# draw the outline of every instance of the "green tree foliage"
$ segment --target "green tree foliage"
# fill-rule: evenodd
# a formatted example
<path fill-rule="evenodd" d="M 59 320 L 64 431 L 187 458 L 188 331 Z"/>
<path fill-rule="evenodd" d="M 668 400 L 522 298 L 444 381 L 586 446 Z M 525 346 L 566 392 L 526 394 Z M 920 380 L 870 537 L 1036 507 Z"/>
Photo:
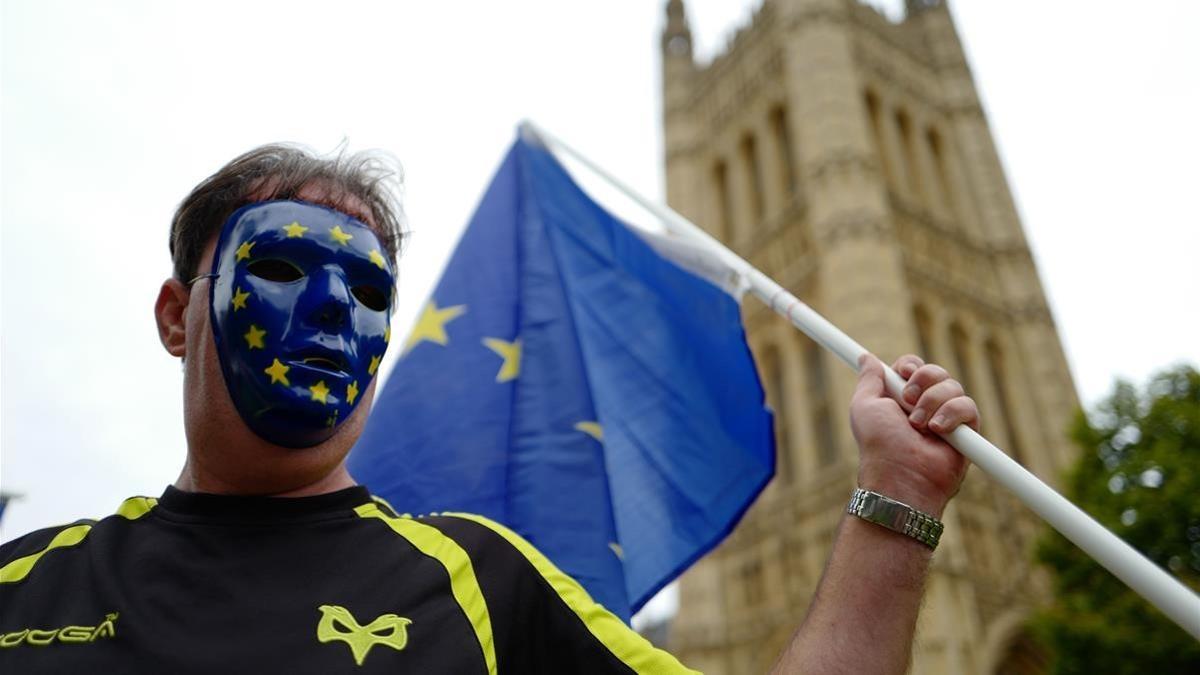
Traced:
<path fill-rule="evenodd" d="M 1084 452 L 1067 479 L 1068 494 L 1079 506 L 1193 590 L 1200 590 L 1200 372 L 1184 365 L 1154 377 L 1144 393 L 1121 381 L 1090 418 L 1080 412 L 1070 434 Z M 1036 557 L 1052 571 L 1056 595 L 1054 604 L 1034 618 L 1030 628 L 1053 655 L 1055 675 L 1200 673 L 1200 644 L 1058 533 L 1050 533 L 1040 542 Z"/>

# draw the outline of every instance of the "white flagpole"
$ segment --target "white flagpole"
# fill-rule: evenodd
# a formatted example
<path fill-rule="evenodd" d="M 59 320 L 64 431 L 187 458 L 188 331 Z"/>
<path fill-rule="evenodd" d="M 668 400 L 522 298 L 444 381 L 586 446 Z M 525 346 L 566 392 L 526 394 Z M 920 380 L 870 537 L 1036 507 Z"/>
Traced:
<path fill-rule="evenodd" d="M 1071 541 L 1196 638 L 1200 640 L 1200 597 L 1047 485 L 978 433 L 963 424 L 942 437 Z M 807 335 L 856 370 L 859 356 L 867 350 L 796 297 L 703 230 L 667 206 L 652 202 L 543 129 L 526 120 L 521 125 L 523 133 L 554 151 L 560 151 L 572 157 L 660 219 L 669 232 L 703 247 L 723 262 L 742 279 L 751 292 Z M 907 409 L 900 396 L 905 381 L 896 373 L 885 367 L 885 380 L 889 393 Z"/>

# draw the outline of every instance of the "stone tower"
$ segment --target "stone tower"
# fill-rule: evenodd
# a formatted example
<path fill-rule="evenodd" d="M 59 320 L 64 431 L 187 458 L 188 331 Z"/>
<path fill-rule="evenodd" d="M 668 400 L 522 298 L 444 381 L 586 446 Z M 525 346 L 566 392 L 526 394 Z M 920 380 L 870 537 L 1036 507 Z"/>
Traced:
<path fill-rule="evenodd" d="M 1064 433 L 1078 402 L 1061 346 L 950 12 L 941 1 L 908 0 L 906 18 L 897 24 L 855 0 L 766 0 L 721 56 L 706 65 L 696 64 L 683 1 L 669 0 L 662 44 L 666 178 L 668 202 L 888 361 L 910 350 L 949 367 L 981 405 L 985 435 L 1052 486 L 1074 455 Z M 684 576 L 669 646 L 685 663 L 712 675 L 766 672 L 806 610 L 855 479 L 857 451 L 845 419 L 855 375 L 761 305 L 751 300 L 744 305 L 748 333 L 777 421 L 779 468 L 776 478 L 731 537 Z M 1049 592 L 1045 577 L 1031 566 L 1031 545 L 1042 527 L 1036 517 L 975 468 L 945 515 L 946 532 L 934 560 L 913 659 L 914 674 L 1037 673 L 1045 663 L 1021 629 L 1032 607 Z"/>

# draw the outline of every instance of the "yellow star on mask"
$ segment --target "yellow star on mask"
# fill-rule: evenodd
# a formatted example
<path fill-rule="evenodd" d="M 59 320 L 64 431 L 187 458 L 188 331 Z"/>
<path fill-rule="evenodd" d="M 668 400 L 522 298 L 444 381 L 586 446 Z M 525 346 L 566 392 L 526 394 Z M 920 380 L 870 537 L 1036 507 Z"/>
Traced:
<path fill-rule="evenodd" d="M 593 437 L 596 440 L 602 442 L 603 440 L 603 432 L 601 427 L 596 421 L 582 421 L 575 424 L 574 428 Z"/>
<path fill-rule="evenodd" d="M 416 324 L 407 338 L 401 353 L 406 353 L 422 341 L 430 341 L 443 346 L 448 345 L 448 337 L 445 331 L 445 324 L 466 312 L 466 305 L 458 305 L 439 309 L 432 298 L 424 309 Z"/>
<path fill-rule="evenodd" d="M 368 369 L 368 373 L 373 376 L 378 368 L 381 360 L 381 356 L 372 356 Z"/>
<path fill-rule="evenodd" d="M 251 293 L 242 291 L 238 286 L 232 299 L 232 304 L 234 311 L 241 309 L 246 307 L 246 302 Z"/>
<path fill-rule="evenodd" d="M 320 402 L 326 405 L 329 390 L 323 381 L 318 381 L 317 383 L 309 387 L 311 394 L 311 400 Z"/>
<path fill-rule="evenodd" d="M 266 331 L 252 324 L 244 337 L 248 344 L 248 349 L 260 348 L 264 348 L 263 338 L 266 334 Z"/>
<path fill-rule="evenodd" d="M 347 393 L 346 397 L 349 404 L 353 405 L 357 397 L 359 392 L 358 390 L 357 381 L 353 381 L 347 388 Z"/>
<path fill-rule="evenodd" d="M 521 343 L 520 339 L 510 342 L 495 338 L 484 338 L 482 341 L 484 345 L 502 357 L 503 362 L 496 377 L 496 382 L 501 383 L 516 379 L 520 373 L 521 351 Z"/>
<path fill-rule="evenodd" d="M 385 260 L 379 250 L 375 249 L 370 252 L 368 256 L 371 262 L 372 262 L 382 269 L 387 269 Z"/>
<path fill-rule="evenodd" d="M 296 221 L 288 225 L 283 228 L 287 234 L 287 238 L 297 238 L 302 237 L 304 232 L 308 231 L 309 228 L 303 226 Z"/>
<path fill-rule="evenodd" d="M 277 383 L 281 383 L 286 386 L 290 386 L 290 383 L 285 375 L 291 368 L 283 364 L 276 358 L 270 367 L 266 368 L 264 372 L 270 376 L 272 384 Z"/>
<path fill-rule="evenodd" d="M 336 225 L 331 229 L 330 234 L 331 238 L 339 244 L 345 246 L 350 239 L 352 239 L 352 235 L 343 231 L 340 227 L 340 225 Z"/>
<path fill-rule="evenodd" d="M 251 250 L 255 243 L 247 241 L 241 244 L 236 251 L 236 258 L 235 262 L 244 260 L 250 257 Z"/>

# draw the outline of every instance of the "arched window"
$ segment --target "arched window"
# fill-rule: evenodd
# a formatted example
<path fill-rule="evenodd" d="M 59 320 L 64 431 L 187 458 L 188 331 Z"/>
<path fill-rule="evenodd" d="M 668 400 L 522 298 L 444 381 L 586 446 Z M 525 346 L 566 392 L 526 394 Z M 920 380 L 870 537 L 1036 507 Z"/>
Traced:
<path fill-rule="evenodd" d="M 918 340 L 919 355 L 925 362 L 935 361 L 936 359 L 932 352 L 931 343 L 931 333 L 932 325 L 930 317 L 927 310 L 922 305 L 916 305 L 913 310 L 914 314 L 914 322 L 916 327 Z"/>
<path fill-rule="evenodd" d="M 875 148 L 882 168 L 887 186 L 894 192 L 899 191 L 900 186 L 892 164 L 893 159 L 885 142 L 882 126 L 883 120 L 880 101 L 873 92 L 868 91 L 863 94 Z"/>
<path fill-rule="evenodd" d="M 752 134 L 746 133 L 739 144 L 739 151 L 746 179 L 749 207 L 748 217 L 750 226 L 756 225 L 762 218 L 764 209 L 762 180 L 756 140 Z"/>
<path fill-rule="evenodd" d="M 1026 631 L 1022 630 L 1011 639 L 994 671 L 995 675 L 1040 675 L 1050 672 L 1052 661 L 1050 656 L 1042 645 Z"/>
<path fill-rule="evenodd" d="M 810 339 L 805 344 L 805 367 L 808 395 L 811 406 L 811 422 L 817 447 L 818 464 L 823 467 L 834 463 L 837 457 L 838 451 L 833 427 L 832 408 L 830 404 L 829 385 L 822 348 Z"/>
<path fill-rule="evenodd" d="M 1024 452 L 1018 435 L 1009 393 L 1007 373 L 1003 354 L 998 344 L 993 340 L 989 339 L 985 345 L 986 359 L 990 376 L 995 388 L 995 393 L 1002 424 L 1008 438 L 1010 455 L 1019 463 L 1025 464 Z"/>
<path fill-rule="evenodd" d="M 796 189 L 796 172 L 790 132 L 786 109 L 782 106 L 777 106 L 770 112 L 770 126 L 779 161 L 778 172 L 780 179 L 781 194 L 785 197 L 780 201 L 786 204 L 794 193 Z"/>
<path fill-rule="evenodd" d="M 715 235 L 719 240 L 728 243 L 731 238 L 732 217 L 727 165 L 724 160 L 717 160 L 714 165 L 712 173 L 713 185 L 713 193 L 717 202 L 716 207 L 717 221 Z"/>
<path fill-rule="evenodd" d="M 968 396 L 973 396 L 976 391 L 972 377 L 971 369 L 972 363 L 969 339 L 964 329 L 957 322 L 950 326 L 950 339 L 954 360 L 952 376 L 960 382 Z"/>
<path fill-rule="evenodd" d="M 778 349 L 772 344 L 766 348 L 760 361 L 763 382 L 766 390 L 768 404 L 774 412 L 774 425 L 776 437 L 777 468 L 775 477 L 784 484 L 790 484 L 794 477 L 794 464 L 791 451 L 789 429 L 789 408 L 782 360 Z"/>
<path fill-rule="evenodd" d="M 905 111 L 900 110 L 895 113 L 895 122 L 900 136 L 904 157 L 904 163 L 911 192 L 909 196 L 913 201 L 923 204 L 928 205 L 919 165 L 913 126 L 910 118 Z"/>
<path fill-rule="evenodd" d="M 749 558 L 740 568 L 739 573 L 743 594 L 742 599 L 746 607 L 751 608 L 757 607 L 765 597 L 765 589 L 762 563 L 752 551 Z"/>
<path fill-rule="evenodd" d="M 946 212 L 951 215 L 957 215 L 957 204 L 950 178 L 951 174 L 947 162 L 945 143 L 940 134 L 932 126 L 926 129 L 925 139 L 932 157 L 936 174 L 935 178 L 939 188 L 937 192 L 942 195 Z"/>

